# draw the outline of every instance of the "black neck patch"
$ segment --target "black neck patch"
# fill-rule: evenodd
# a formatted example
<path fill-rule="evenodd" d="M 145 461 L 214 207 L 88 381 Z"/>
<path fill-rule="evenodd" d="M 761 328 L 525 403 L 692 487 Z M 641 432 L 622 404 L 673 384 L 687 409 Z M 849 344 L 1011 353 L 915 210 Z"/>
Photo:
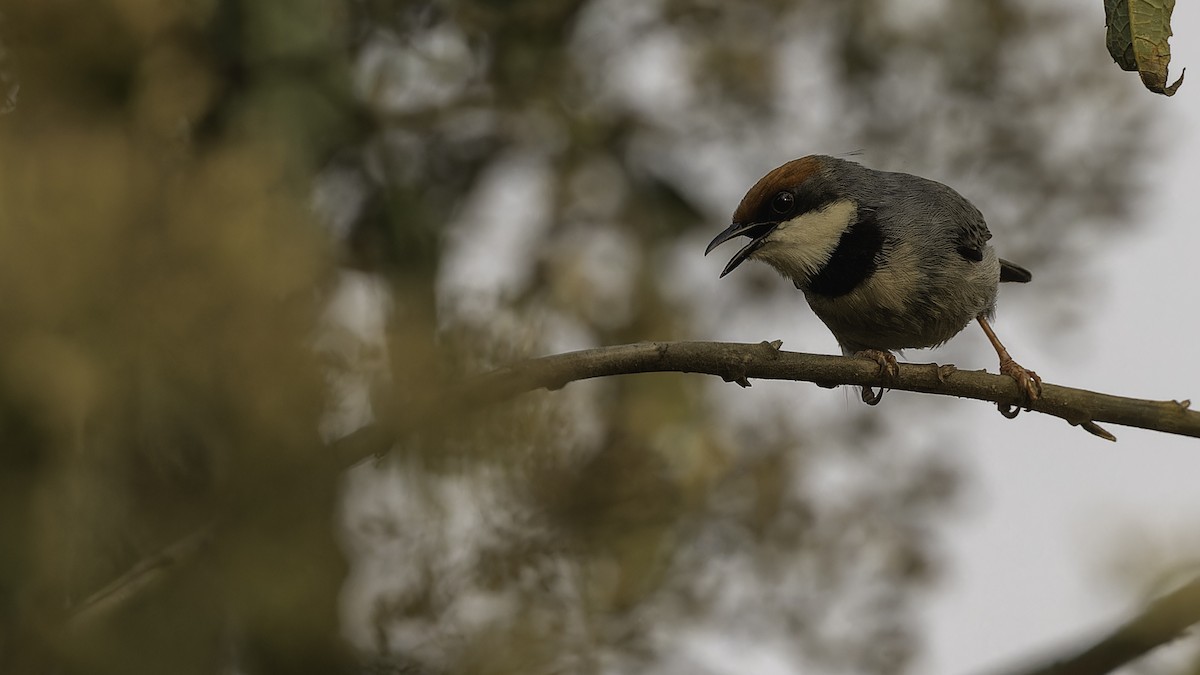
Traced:
<path fill-rule="evenodd" d="M 886 241 L 872 209 L 859 208 L 856 221 L 842 235 L 827 264 L 810 280 L 809 291 L 830 298 L 840 297 L 852 291 L 876 272 Z"/>

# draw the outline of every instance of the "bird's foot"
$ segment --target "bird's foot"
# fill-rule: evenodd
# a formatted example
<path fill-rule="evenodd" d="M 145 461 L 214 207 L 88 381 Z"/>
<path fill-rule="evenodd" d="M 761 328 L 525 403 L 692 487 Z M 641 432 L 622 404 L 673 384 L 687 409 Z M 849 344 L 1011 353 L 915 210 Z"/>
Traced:
<path fill-rule="evenodd" d="M 897 363 L 894 355 L 886 351 L 871 349 L 865 349 L 854 353 L 856 357 L 874 360 L 879 366 L 879 375 L 894 378 L 898 377 L 899 372 Z M 882 399 L 884 392 L 882 386 L 877 393 L 870 386 L 863 386 L 861 394 L 862 401 L 868 405 L 877 405 Z"/>
<path fill-rule="evenodd" d="M 1037 373 L 1021 366 L 1009 357 L 1000 362 L 1000 373 L 1011 377 L 1017 384 L 1023 396 L 1026 407 L 1041 397 L 1042 389 L 1042 382 Z M 1020 407 L 1015 407 L 1004 404 L 998 404 L 998 408 L 1002 415 L 1009 418 L 1015 418 L 1020 411 Z"/>
<path fill-rule="evenodd" d="M 938 365 L 936 375 L 939 382 L 943 384 L 946 383 L 950 376 L 958 371 L 957 367 L 953 364 Z"/>
<path fill-rule="evenodd" d="M 1042 381 L 1035 371 L 1026 369 L 1011 359 L 1006 359 L 1000 363 L 1000 373 L 1007 375 L 1015 380 L 1025 397 L 1027 403 L 1031 403 L 1039 398 L 1042 392 Z"/>
<path fill-rule="evenodd" d="M 885 375 L 890 378 L 896 378 L 899 374 L 898 365 L 895 356 L 889 352 L 880 350 L 870 349 L 865 349 L 854 353 L 856 357 L 868 359 L 875 361 L 879 366 L 879 375 Z"/>

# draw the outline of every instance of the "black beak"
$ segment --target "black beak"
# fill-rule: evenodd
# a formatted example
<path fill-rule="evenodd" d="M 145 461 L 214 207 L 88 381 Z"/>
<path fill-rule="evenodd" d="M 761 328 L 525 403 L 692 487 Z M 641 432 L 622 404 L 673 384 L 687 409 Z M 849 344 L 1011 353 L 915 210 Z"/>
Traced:
<path fill-rule="evenodd" d="M 751 242 L 738 251 L 725 267 L 719 277 L 723 277 L 739 265 L 764 243 L 767 236 L 778 226 L 777 222 L 743 224 L 734 223 L 714 238 L 706 248 L 705 256 L 718 246 L 734 237 L 742 235 L 751 237 Z"/>

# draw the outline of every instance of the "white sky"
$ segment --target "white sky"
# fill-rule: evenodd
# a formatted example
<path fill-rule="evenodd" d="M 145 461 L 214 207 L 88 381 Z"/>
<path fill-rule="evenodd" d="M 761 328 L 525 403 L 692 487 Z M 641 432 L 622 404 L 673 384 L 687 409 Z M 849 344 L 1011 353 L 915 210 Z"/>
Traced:
<path fill-rule="evenodd" d="M 981 442 L 963 447 L 971 477 L 969 507 L 948 532 L 948 577 L 928 614 L 929 662 L 917 671 L 937 675 L 985 674 L 1005 670 L 1036 654 L 1104 629 L 1139 605 L 1133 576 L 1120 577 L 1117 568 L 1138 561 L 1158 567 L 1190 552 L 1200 560 L 1200 541 L 1194 537 L 1200 522 L 1200 441 L 1108 425 L 1120 442 L 1106 443 L 1051 417 L 1025 415 L 997 430 L 994 409 L 974 406 Z M 1200 116 L 1200 82 L 1186 82 L 1173 98 L 1156 97 L 1150 112 L 1169 140 L 1157 171 L 1160 188 L 1146 200 L 1141 228 L 1101 253 L 1104 287 L 1097 289 L 1090 322 L 1078 330 L 1078 349 L 1038 349 L 1038 334 L 1020 324 L 1018 298 L 1004 302 L 1003 335 L 1015 357 L 1051 382 L 1121 395 L 1158 399 L 1192 399 L 1200 407 L 1200 360 L 1191 351 L 1200 331 L 1196 286 L 1200 233 L 1193 205 L 1200 182 L 1200 137 L 1194 127 Z M 1200 6 L 1180 1 L 1174 15 L 1172 78 L 1184 66 L 1200 67 Z M 1137 74 L 1123 73 L 1133 83 Z"/>

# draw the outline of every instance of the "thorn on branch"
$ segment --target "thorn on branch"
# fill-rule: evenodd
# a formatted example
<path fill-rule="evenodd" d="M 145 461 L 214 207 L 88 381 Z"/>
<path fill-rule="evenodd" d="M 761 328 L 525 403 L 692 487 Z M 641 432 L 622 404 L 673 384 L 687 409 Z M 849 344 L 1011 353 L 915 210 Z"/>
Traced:
<path fill-rule="evenodd" d="M 764 341 L 760 343 L 763 346 L 769 348 L 772 352 L 777 353 L 781 350 L 782 344 L 782 340 L 777 339 L 772 341 Z"/>
<path fill-rule="evenodd" d="M 954 364 L 937 365 L 937 378 L 940 383 L 945 384 L 949 377 L 959 370 Z"/>
<path fill-rule="evenodd" d="M 1085 430 L 1094 435 L 1109 441 L 1116 442 L 1117 438 L 1112 434 L 1095 423 L 1091 419 L 1080 423 L 1079 425 Z"/>
<path fill-rule="evenodd" d="M 751 385 L 746 373 L 746 366 L 749 360 L 749 356 L 743 355 L 740 360 L 740 364 L 736 366 L 731 365 L 726 373 L 722 375 L 722 379 L 726 382 L 734 382 L 744 388 L 749 388 Z"/>
<path fill-rule="evenodd" d="M 744 373 L 738 374 L 731 373 L 722 376 L 722 379 L 726 382 L 734 382 L 744 388 L 752 387 L 751 383 L 747 377 Z"/>
<path fill-rule="evenodd" d="M 1191 403 L 1190 399 L 1185 399 L 1181 401 L 1177 400 L 1172 401 L 1181 411 L 1185 412 L 1189 410 Z"/>

